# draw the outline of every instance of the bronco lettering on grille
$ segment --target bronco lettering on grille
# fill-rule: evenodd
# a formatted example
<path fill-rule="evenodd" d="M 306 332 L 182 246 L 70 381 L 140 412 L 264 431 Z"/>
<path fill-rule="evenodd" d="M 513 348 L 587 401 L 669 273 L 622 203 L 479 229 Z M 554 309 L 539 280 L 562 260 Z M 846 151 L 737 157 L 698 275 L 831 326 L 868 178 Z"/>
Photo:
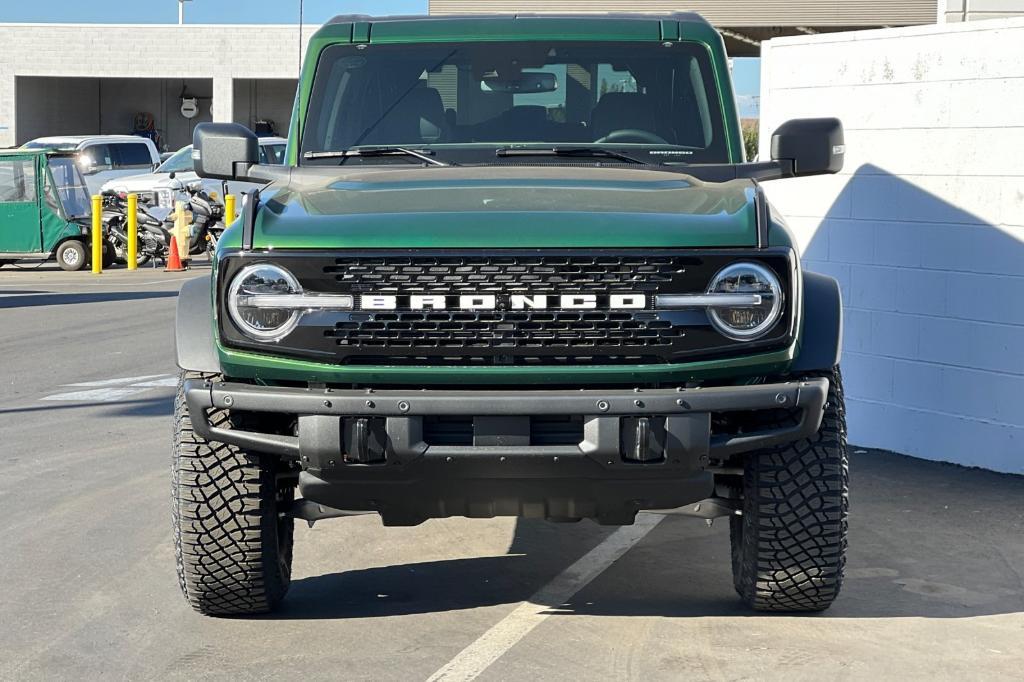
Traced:
<path fill-rule="evenodd" d="M 496 295 L 492 294 L 448 296 L 444 295 L 410 295 L 406 296 L 365 294 L 360 297 L 360 310 L 395 310 L 399 309 L 418 310 L 547 310 L 551 309 L 570 310 L 641 310 L 647 308 L 647 297 L 642 294 L 620 294 L 602 295 L 578 293 L 559 295 Z"/>

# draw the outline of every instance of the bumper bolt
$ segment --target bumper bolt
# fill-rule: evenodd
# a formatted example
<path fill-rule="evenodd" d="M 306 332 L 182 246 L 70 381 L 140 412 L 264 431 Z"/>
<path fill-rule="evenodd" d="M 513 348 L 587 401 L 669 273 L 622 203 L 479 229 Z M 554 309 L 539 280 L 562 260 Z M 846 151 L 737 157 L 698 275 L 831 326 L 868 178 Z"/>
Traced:
<path fill-rule="evenodd" d="M 398 409 L 402 412 L 408 412 L 410 408 L 410 407 L 409 403 L 405 401 L 400 401 L 398 404 Z"/>
<path fill-rule="evenodd" d="M 634 405 L 639 408 L 645 407 L 643 401 L 639 400 L 634 400 Z"/>
<path fill-rule="evenodd" d="M 324 400 L 322 404 L 323 404 L 323 407 L 327 408 L 331 408 L 333 403 L 329 400 Z"/>
<path fill-rule="evenodd" d="M 603 412 L 607 411 L 609 409 L 609 405 L 606 401 L 602 400 L 601 400 L 597 402 L 597 409 Z"/>
<path fill-rule="evenodd" d="M 223 399 L 223 401 L 224 405 L 229 407 L 233 405 L 233 397 L 229 395 L 225 395 Z"/>
<path fill-rule="evenodd" d="M 786 395 L 780 393 L 775 396 L 775 402 L 781 405 L 786 403 L 788 399 Z"/>
<path fill-rule="evenodd" d="M 365 403 L 366 408 L 371 408 L 371 409 L 375 407 L 375 403 L 371 400 L 367 400 Z"/>

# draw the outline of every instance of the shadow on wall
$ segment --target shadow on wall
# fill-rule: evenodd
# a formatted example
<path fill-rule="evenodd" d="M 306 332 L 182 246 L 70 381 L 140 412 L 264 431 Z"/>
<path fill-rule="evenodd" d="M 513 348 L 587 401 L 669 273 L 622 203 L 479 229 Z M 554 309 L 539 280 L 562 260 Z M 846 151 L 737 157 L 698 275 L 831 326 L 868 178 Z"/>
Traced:
<path fill-rule="evenodd" d="M 987 196 L 963 195 L 970 189 L 955 178 L 922 178 L 958 203 L 990 208 L 988 220 L 875 165 L 860 166 L 822 218 L 803 255 L 806 268 L 836 277 L 843 289 L 845 316 L 843 366 L 849 404 L 850 441 L 926 458 L 1024 474 L 1024 362 L 1024 228 L 999 228 L 993 220 L 1015 221 L 1007 206 L 1024 206 L 1024 191 L 1009 178 L 993 178 Z M 808 195 L 799 183 L 793 189 Z M 794 207 L 802 200 L 794 194 Z"/>

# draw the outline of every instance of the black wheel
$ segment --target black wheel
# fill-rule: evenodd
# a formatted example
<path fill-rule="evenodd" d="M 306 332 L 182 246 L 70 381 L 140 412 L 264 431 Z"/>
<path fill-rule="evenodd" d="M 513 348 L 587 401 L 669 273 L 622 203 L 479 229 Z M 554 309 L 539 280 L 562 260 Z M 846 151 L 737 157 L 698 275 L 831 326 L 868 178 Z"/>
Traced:
<path fill-rule="evenodd" d="M 104 240 L 102 246 L 102 268 L 107 269 L 113 266 L 117 261 L 116 251 L 114 245 L 108 240 Z"/>
<path fill-rule="evenodd" d="M 65 271 L 78 271 L 84 268 L 88 261 L 86 248 L 82 242 L 74 240 L 70 240 L 62 243 L 58 246 L 55 255 L 57 261 L 61 269 Z"/>
<path fill-rule="evenodd" d="M 812 438 L 748 454 L 745 460 L 743 482 L 743 515 L 731 518 L 732 565 L 735 588 L 744 602 L 758 611 L 820 611 L 828 608 L 840 592 L 847 546 L 848 506 L 848 465 L 844 398 L 839 367 L 820 375 L 830 379 L 830 388 L 821 426 Z"/>
<path fill-rule="evenodd" d="M 263 613 L 273 610 L 284 597 L 290 584 L 294 520 L 279 513 L 294 497 L 294 479 L 278 476 L 281 471 L 277 458 L 247 452 L 234 446 L 204 440 L 194 432 L 183 392 L 183 379 L 204 377 L 193 373 L 182 373 L 175 404 L 175 432 L 172 468 L 172 516 L 178 578 L 184 596 L 193 609 L 206 615 L 239 615 Z M 207 418 L 218 427 L 231 428 L 227 411 L 211 410 Z"/>

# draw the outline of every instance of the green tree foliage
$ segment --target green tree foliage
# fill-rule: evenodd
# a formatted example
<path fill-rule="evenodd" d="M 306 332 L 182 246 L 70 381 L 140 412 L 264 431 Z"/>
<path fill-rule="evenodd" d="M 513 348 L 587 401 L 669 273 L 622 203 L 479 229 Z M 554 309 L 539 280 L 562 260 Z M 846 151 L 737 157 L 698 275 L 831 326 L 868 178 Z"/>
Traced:
<path fill-rule="evenodd" d="M 753 160 L 758 156 L 759 142 L 759 131 L 757 123 L 755 122 L 751 124 L 743 124 L 742 133 L 746 154 L 747 160 Z"/>

